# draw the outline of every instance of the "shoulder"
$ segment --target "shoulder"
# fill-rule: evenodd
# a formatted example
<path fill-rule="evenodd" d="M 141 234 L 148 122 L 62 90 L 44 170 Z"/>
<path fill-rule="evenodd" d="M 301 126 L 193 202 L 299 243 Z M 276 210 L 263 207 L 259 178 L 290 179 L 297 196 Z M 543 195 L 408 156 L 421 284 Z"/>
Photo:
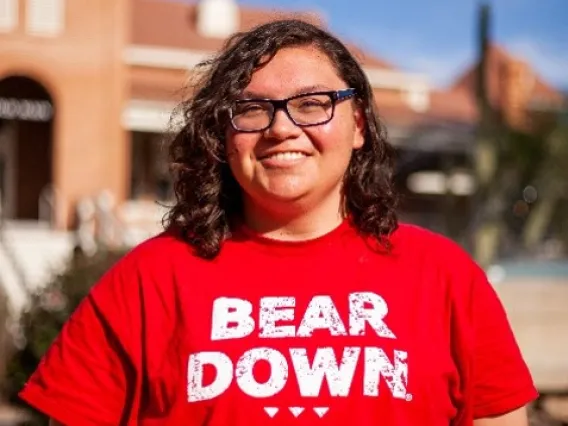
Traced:
<path fill-rule="evenodd" d="M 166 285 L 168 277 L 172 277 L 177 269 L 181 266 L 185 269 L 191 270 L 197 263 L 206 262 L 195 255 L 191 246 L 172 231 L 165 231 L 144 241 L 126 252 L 115 264 L 106 271 L 102 277 L 94 286 L 91 294 L 96 297 L 105 296 L 109 294 L 128 296 L 139 292 L 141 287 L 158 284 L 162 286 Z"/>
<path fill-rule="evenodd" d="M 436 264 L 460 266 L 474 266 L 475 263 L 469 253 L 455 241 L 445 236 L 419 226 L 410 224 L 402 223 L 394 233 L 391 240 L 393 245 L 394 252 L 400 255 L 407 255 L 427 258 Z"/>
<path fill-rule="evenodd" d="M 180 257 L 194 257 L 192 248 L 176 231 L 170 230 L 166 230 L 157 235 L 146 240 L 131 249 L 124 258 L 128 262 L 140 263 L 140 262 L 152 264 L 153 261 L 168 259 L 174 259 Z"/>
<path fill-rule="evenodd" d="M 426 276 L 435 277 L 438 282 L 453 293 L 461 293 L 465 298 L 479 282 L 485 285 L 486 281 L 485 271 L 479 266 L 473 258 L 460 244 L 445 236 L 418 226 L 402 223 L 392 236 L 393 254 L 401 259 L 402 264 L 411 265 L 418 269 Z"/>
<path fill-rule="evenodd" d="M 168 230 L 146 240 L 129 250 L 121 260 L 116 265 L 118 269 L 123 269 L 127 271 L 135 270 L 138 272 L 144 272 L 161 271 L 181 262 L 188 266 L 206 261 L 200 258 L 195 254 L 192 246 L 175 231 Z"/>

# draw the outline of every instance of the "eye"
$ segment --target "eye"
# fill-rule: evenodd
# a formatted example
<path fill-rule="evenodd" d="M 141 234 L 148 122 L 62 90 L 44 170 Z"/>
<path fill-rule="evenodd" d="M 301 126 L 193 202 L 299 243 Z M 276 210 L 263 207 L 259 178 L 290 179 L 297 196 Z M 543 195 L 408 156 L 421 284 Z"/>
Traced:
<path fill-rule="evenodd" d="M 300 107 L 304 108 L 315 107 L 320 107 L 324 105 L 323 101 L 312 99 L 309 100 L 306 100 L 301 102 Z"/>
<path fill-rule="evenodd" d="M 241 103 L 237 103 L 234 109 L 235 115 L 252 115 L 264 113 L 270 108 L 265 103 L 243 102 Z"/>
<path fill-rule="evenodd" d="M 299 111 L 306 112 L 314 111 L 315 110 L 320 111 L 323 109 L 328 109 L 331 105 L 331 99 L 327 96 L 309 96 L 295 99 L 293 103 L 293 107 Z"/>

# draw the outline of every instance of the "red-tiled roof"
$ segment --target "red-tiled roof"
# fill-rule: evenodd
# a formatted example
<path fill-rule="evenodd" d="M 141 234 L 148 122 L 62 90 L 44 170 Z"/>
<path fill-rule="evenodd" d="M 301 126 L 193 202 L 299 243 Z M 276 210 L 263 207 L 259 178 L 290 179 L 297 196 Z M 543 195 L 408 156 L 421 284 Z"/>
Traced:
<path fill-rule="evenodd" d="M 392 125 L 400 127 L 410 127 L 431 122 L 450 122 L 466 124 L 474 124 L 477 118 L 477 111 L 474 103 L 469 95 L 463 91 L 459 90 L 450 90 L 446 91 L 432 91 L 430 94 L 429 107 L 423 111 L 418 111 L 412 108 L 401 96 L 397 102 L 382 103 L 379 92 L 377 98 L 377 102 L 379 114 L 387 126 Z"/>
<path fill-rule="evenodd" d="M 528 101 L 535 100 L 554 103 L 562 103 L 562 94 L 544 81 L 529 64 L 520 58 L 514 56 L 498 45 L 493 44 L 489 47 L 488 58 L 487 84 L 490 103 L 496 106 L 502 106 L 505 97 L 503 81 L 502 80 L 507 67 L 514 64 L 524 68 L 526 72 L 526 84 L 522 85 L 529 91 L 526 95 Z M 474 64 L 458 78 L 452 87 L 453 90 L 463 90 L 471 96 L 475 98 L 476 88 L 476 64 Z"/>
<path fill-rule="evenodd" d="M 474 98 L 466 91 L 458 89 L 451 89 L 447 90 L 435 90 L 431 92 L 429 116 L 436 119 L 444 119 L 466 123 L 472 123 L 476 121 L 478 116 L 477 109 Z"/>
<path fill-rule="evenodd" d="M 211 51 L 219 49 L 224 42 L 220 39 L 204 37 L 198 33 L 196 24 L 197 16 L 197 5 L 172 1 L 142 0 L 135 0 L 133 10 L 133 19 L 130 43 L 137 45 L 159 46 L 161 47 Z M 297 12 L 273 9 L 261 9 L 239 6 L 240 16 L 240 31 L 245 31 L 263 23 L 278 19 L 295 18 L 304 20 L 325 27 L 325 23 L 321 15 L 316 12 L 307 11 Z M 370 53 L 363 50 L 352 44 L 346 43 L 352 52 L 363 65 L 384 68 L 393 68 L 390 64 Z"/>
<path fill-rule="evenodd" d="M 196 24 L 197 18 L 197 5 L 171 1 L 143 0 L 135 0 L 133 11 L 133 17 L 131 39 L 131 43 L 135 44 L 209 51 L 219 49 L 223 43 L 222 39 L 204 37 L 198 33 Z M 239 30 L 244 31 L 269 20 L 287 17 L 293 17 L 305 20 L 320 25 L 321 21 L 315 13 L 307 12 L 293 12 L 288 13 L 277 11 L 239 7 L 240 15 L 240 26 Z"/>
<path fill-rule="evenodd" d="M 162 0 L 135 0 L 133 11 L 134 16 L 130 43 L 136 45 L 146 45 L 159 47 L 211 51 L 219 49 L 224 40 L 204 37 L 198 33 L 196 22 L 197 7 L 195 3 L 191 4 Z M 401 96 L 376 90 L 379 111 L 386 123 L 401 126 L 417 125 L 432 120 L 465 123 L 474 123 L 477 119 L 477 110 L 475 100 L 475 64 L 457 79 L 449 89 L 431 91 L 429 108 L 423 112 L 414 111 Z M 544 103 L 561 101 L 561 94 L 541 79 L 530 66 L 507 52 L 501 46 L 491 45 L 489 53 L 489 62 L 488 84 L 491 101 L 496 105 L 502 105 L 504 101 L 503 76 L 508 64 L 521 64 L 531 77 L 529 101 L 533 99 Z M 145 70 L 139 67 L 132 75 L 132 94 L 134 98 L 149 98 L 157 100 L 177 100 L 179 95 L 178 84 L 184 80 L 183 71 L 162 71 L 157 82 L 155 71 Z M 240 15 L 240 30 L 243 31 L 270 20 L 286 18 L 299 18 L 321 26 L 326 26 L 322 16 L 315 12 L 296 12 L 280 10 L 239 7 Z M 390 69 L 395 69 L 392 65 L 353 44 L 347 43 L 348 47 L 363 66 Z"/>

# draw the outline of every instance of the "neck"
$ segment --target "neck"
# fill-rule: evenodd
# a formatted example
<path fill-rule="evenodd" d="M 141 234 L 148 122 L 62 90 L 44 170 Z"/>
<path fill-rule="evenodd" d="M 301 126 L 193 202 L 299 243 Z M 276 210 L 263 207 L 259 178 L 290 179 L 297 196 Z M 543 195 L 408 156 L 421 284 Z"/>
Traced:
<path fill-rule="evenodd" d="M 273 206 L 262 206 L 252 200 L 245 198 L 244 203 L 244 222 L 252 230 L 266 237 L 286 241 L 299 241 L 317 238 L 330 232 L 342 223 L 344 217 L 341 207 L 341 194 L 335 194 L 312 208 L 295 202 L 287 202 Z"/>

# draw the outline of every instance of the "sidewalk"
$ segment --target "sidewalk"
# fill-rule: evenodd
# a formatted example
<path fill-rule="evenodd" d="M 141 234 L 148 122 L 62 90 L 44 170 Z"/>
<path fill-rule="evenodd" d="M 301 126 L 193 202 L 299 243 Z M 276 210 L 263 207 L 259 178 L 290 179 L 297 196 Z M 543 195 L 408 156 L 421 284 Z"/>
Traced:
<path fill-rule="evenodd" d="M 27 417 L 24 412 L 20 409 L 15 408 L 5 405 L 0 405 L 0 426 L 15 426 L 23 424 Z"/>

